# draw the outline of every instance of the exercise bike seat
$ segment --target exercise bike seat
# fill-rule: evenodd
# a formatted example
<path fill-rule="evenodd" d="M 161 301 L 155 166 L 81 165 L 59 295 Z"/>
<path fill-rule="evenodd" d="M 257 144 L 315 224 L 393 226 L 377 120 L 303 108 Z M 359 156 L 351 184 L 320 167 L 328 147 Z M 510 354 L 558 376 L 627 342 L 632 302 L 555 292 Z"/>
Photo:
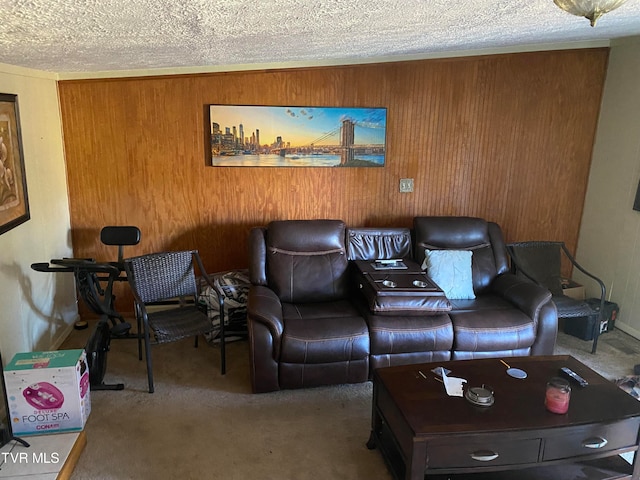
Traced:
<path fill-rule="evenodd" d="M 124 246 L 137 245 L 140 241 L 141 237 L 141 233 L 138 227 L 134 226 L 106 226 L 101 229 L 100 235 L 100 239 L 103 244 L 113 246 L 118 246 L 118 257 L 116 262 L 108 262 L 112 265 L 117 267 L 121 273 L 125 271 L 124 265 L 123 250 Z M 117 278 L 117 280 L 126 281 L 126 276 Z"/>

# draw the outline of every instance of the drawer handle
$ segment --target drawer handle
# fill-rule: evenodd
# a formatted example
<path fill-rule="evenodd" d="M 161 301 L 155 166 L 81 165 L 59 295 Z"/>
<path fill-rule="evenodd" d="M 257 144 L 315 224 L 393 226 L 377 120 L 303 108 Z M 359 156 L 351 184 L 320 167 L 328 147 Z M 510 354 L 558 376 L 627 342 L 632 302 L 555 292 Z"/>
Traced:
<path fill-rule="evenodd" d="M 485 450 L 480 450 L 482 451 L 477 451 L 471 454 L 471 458 L 478 461 L 486 462 L 494 460 L 498 458 L 499 454 L 491 451 Z"/>
<path fill-rule="evenodd" d="M 608 441 L 606 439 L 599 437 L 594 437 L 588 439 L 583 442 L 583 447 L 593 449 L 599 449 L 607 445 Z"/>

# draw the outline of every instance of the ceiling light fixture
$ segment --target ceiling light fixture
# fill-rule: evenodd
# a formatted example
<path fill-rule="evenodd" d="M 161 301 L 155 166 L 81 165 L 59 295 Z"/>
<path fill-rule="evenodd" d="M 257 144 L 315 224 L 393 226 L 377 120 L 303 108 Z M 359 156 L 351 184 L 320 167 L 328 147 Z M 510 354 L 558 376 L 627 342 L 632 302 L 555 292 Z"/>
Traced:
<path fill-rule="evenodd" d="M 619 7 L 627 1 L 625 0 L 554 0 L 554 3 L 559 7 L 567 12 L 577 16 L 581 16 L 589 19 L 592 27 L 596 25 L 597 20 L 604 14 L 609 12 Z"/>

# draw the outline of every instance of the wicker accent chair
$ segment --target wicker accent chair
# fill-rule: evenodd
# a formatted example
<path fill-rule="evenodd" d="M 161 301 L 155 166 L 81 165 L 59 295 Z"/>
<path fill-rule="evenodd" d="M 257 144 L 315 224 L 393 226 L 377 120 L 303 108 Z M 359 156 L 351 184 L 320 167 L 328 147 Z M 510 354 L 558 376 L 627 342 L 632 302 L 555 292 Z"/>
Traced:
<path fill-rule="evenodd" d="M 529 241 L 508 244 L 507 249 L 511 258 L 511 266 L 514 273 L 525 277 L 550 291 L 558 313 L 558 318 L 573 318 L 589 316 L 594 313 L 592 308 L 586 301 L 574 299 L 563 294 L 561 271 L 562 255 L 566 256 L 573 266 L 596 282 L 601 290 L 599 315 L 597 320 L 594 324 L 592 354 L 596 353 L 597 344 L 604 308 L 606 289 L 603 281 L 582 267 L 575 259 L 569 251 L 564 242 L 552 241 Z"/>
<path fill-rule="evenodd" d="M 210 332 L 214 327 L 207 315 L 206 308 L 199 304 L 198 299 L 200 293 L 194 267 L 195 261 L 202 277 L 210 287 L 218 290 L 207 274 L 197 250 L 147 254 L 125 260 L 125 268 L 134 296 L 134 303 L 139 335 L 139 349 L 141 341 L 140 337 L 144 338 L 148 378 L 149 392 L 154 393 L 153 375 L 151 355 L 151 333 L 153 333 L 154 344 L 167 343 L 194 336 L 196 348 L 198 344 L 198 335 Z M 220 323 L 221 346 L 221 373 L 225 374 L 224 322 Z M 148 310 L 150 304 L 161 307 Z M 224 295 L 218 295 L 221 300 Z"/>

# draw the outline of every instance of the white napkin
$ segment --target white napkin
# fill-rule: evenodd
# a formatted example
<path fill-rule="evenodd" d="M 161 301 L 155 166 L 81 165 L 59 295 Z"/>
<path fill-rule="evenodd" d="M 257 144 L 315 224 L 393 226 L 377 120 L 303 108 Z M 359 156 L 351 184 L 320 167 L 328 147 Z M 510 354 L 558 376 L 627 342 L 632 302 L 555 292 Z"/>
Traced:
<path fill-rule="evenodd" d="M 466 379 L 459 378 L 455 377 L 448 377 L 443 369 L 442 376 L 443 382 L 445 386 L 446 391 L 449 396 L 454 396 L 463 397 L 463 384 L 467 383 Z"/>

